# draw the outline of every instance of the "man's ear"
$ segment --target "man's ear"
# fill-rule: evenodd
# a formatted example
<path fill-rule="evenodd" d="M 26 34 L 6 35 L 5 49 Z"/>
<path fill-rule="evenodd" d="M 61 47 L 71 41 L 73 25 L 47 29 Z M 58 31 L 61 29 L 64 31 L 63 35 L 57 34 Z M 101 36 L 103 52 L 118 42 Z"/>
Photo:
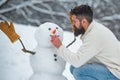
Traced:
<path fill-rule="evenodd" d="M 88 26 L 88 22 L 86 18 L 83 18 L 81 22 L 85 30 L 87 30 Z"/>
<path fill-rule="evenodd" d="M 84 17 L 82 20 L 82 24 L 84 25 L 88 22 L 87 21 Z"/>

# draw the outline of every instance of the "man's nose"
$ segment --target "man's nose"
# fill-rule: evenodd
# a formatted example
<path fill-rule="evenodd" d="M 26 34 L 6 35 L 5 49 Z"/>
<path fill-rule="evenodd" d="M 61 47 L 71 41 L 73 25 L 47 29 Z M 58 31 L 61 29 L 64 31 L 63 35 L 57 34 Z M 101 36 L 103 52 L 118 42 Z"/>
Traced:
<path fill-rule="evenodd" d="M 55 28 L 52 32 L 52 34 L 55 34 L 56 33 L 56 29 Z"/>

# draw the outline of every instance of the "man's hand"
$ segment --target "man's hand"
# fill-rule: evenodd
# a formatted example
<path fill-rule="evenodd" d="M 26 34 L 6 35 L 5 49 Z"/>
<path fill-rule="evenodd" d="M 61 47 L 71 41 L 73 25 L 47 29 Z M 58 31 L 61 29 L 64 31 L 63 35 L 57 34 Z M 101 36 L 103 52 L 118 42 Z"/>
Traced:
<path fill-rule="evenodd" d="M 52 36 L 51 39 L 52 44 L 57 48 L 59 48 L 62 44 L 62 43 L 58 36 Z"/>

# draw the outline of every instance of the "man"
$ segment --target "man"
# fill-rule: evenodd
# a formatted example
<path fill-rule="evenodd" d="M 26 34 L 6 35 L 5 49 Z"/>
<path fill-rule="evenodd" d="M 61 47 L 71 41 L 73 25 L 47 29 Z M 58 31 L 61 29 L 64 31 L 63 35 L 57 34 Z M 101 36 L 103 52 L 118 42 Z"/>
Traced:
<path fill-rule="evenodd" d="M 70 18 L 74 33 L 75 36 L 81 35 L 81 39 L 83 43 L 82 45 L 77 52 L 78 53 L 74 53 L 69 50 L 65 47 L 57 36 L 52 36 L 51 41 L 53 45 L 57 48 L 58 48 L 58 55 L 64 59 L 66 61 L 73 65 L 74 66 L 71 66 L 70 70 L 76 80 L 119 80 L 120 78 L 120 59 L 119 61 L 120 55 L 120 44 L 113 33 L 107 28 L 103 25 L 93 20 L 93 12 L 90 6 L 86 5 L 81 5 L 76 7 L 70 11 Z"/>

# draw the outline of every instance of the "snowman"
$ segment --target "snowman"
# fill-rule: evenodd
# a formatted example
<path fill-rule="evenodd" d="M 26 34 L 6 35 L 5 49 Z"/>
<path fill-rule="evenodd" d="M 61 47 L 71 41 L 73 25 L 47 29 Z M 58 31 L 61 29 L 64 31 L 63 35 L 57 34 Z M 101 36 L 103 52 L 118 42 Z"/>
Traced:
<path fill-rule="evenodd" d="M 35 54 L 30 56 L 30 63 L 32 67 L 33 71 L 33 75 L 30 78 L 30 80 L 67 80 L 66 77 L 63 76 L 63 72 L 65 68 L 66 62 L 57 55 L 57 51 L 55 47 L 52 44 L 50 40 L 51 40 L 51 36 L 55 35 L 59 37 L 62 41 L 63 39 L 63 30 L 57 25 L 53 23 L 49 22 L 44 22 L 46 23 L 41 24 L 37 30 L 36 30 L 35 34 L 35 38 L 37 42 L 37 45 L 35 49 L 33 50 L 37 53 Z"/>

